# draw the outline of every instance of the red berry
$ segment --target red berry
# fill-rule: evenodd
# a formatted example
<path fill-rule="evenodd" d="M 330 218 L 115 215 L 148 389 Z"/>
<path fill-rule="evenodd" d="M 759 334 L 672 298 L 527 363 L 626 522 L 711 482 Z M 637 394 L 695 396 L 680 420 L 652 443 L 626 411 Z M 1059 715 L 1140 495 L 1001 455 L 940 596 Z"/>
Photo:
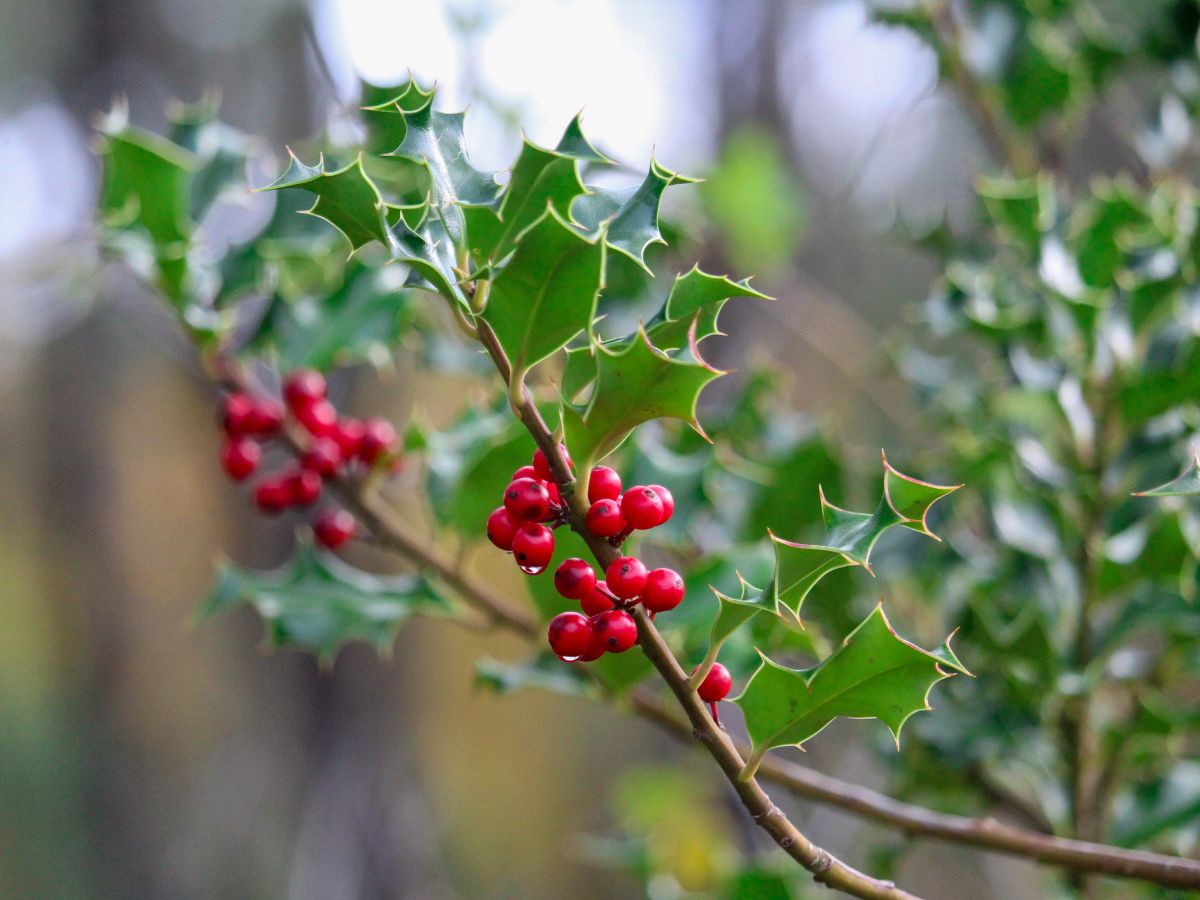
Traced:
<path fill-rule="evenodd" d="M 338 444 L 344 459 L 348 460 L 352 459 L 358 455 L 366 430 L 362 422 L 352 418 L 345 418 L 339 420 L 330 437 Z"/>
<path fill-rule="evenodd" d="M 297 420 L 309 433 L 316 437 L 332 436 L 337 428 L 338 419 L 336 409 L 328 400 L 319 399 L 293 408 L 293 412 Z"/>
<path fill-rule="evenodd" d="M 698 688 L 699 697 L 705 702 L 714 703 L 722 701 L 729 694 L 732 684 L 732 678 L 727 668 L 719 663 L 715 663 Z"/>
<path fill-rule="evenodd" d="M 637 627 L 633 618 L 626 610 L 614 609 L 598 614 L 592 621 L 594 631 L 598 639 L 603 645 L 606 652 L 619 653 L 626 651 L 637 642 Z"/>
<path fill-rule="evenodd" d="M 283 394 L 289 408 L 297 415 L 302 408 L 309 406 L 316 401 L 326 399 L 326 383 L 324 378 L 319 372 L 309 369 L 302 369 L 292 372 L 286 379 L 283 386 Z"/>
<path fill-rule="evenodd" d="M 322 488 L 322 477 L 315 471 L 304 469 L 299 469 L 290 474 L 287 479 L 287 485 L 292 494 L 292 502 L 296 505 L 312 505 L 320 496 Z"/>
<path fill-rule="evenodd" d="M 540 574 L 549 563 L 554 553 L 555 541 L 553 532 L 541 523 L 527 522 L 517 530 L 512 543 L 513 552 L 519 566 L 526 574 L 533 575 Z"/>
<path fill-rule="evenodd" d="M 652 528 L 662 523 L 664 513 L 662 501 L 652 488 L 641 486 L 628 488 L 621 500 L 621 511 L 628 527 L 641 530 Z"/>
<path fill-rule="evenodd" d="M 228 477 L 235 481 L 242 481 L 250 475 L 257 469 L 261 456 L 261 449 L 258 444 L 248 438 L 233 438 L 226 442 L 221 453 L 221 464 Z"/>
<path fill-rule="evenodd" d="M 322 546 L 332 550 L 340 547 L 355 536 L 357 529 L 357 524 L 353 515 L 346 510 L 334 509 L 328 509 L 323 511 L 318 515 L 313 524 L 313 531 L 316 542 Z"/>
<path fill-rule="evenodd" d="M 635 557 L 625 556 L 617 559 L 607 568 L 605 580 L 609 590 L 618 598 L 627 600 L 636 597 L 641 593 L 647 582 L 648 573 L 643 563 Z"/>
<path fill-rule="evenodd" d="M 240 392 L 235 392 L 226 396 L 223 404 L 222 425 L 227 434 L 231 437 L 239 437 L 251 432 L 251 427 L 254 415 L 255 401 L 250 395 Z"/>
<path fill-rule="evenodd" d="M 335 439 L 331 437 L 321 437 L 314 440 L 301 458 L 301 465 L 305 468 L 324 476 L 335 476 L 342 462 L 342 451 Z"/>
<path fill-rule="evenodd" d="M 293 493 L 291 485 L 286 478 L 275 477 L 263 481 L 256 488 L 253 495 L 254 505 L 261 511 L 268 514 L 273 514 L 281 512 L 291 506 L 293 501 Z"/>
<path fill-rule="evenodd" d="M 626 524 L 617 501 L 608 499 L 602 499 L 592 504 L 586 516 L 586 524 L 589 530 L 596 535 L 608 537 L 616 535 L 625 530 Z"/>
<path fill-rule="evenodd" d="M 392 452 L 396 445 L 397 437 L 394 426 L 386 420 L 376 417 L 366 419 L 363 423 L 364 431 L 358 450 L 360 458 L 368 465 L 373 465 L 381 456 Z"/>
<path fill-rule="evenodd" d="M 548 625 L 548 641 L 554 653 L 560 657 L 571 660 L 585 655 L 591 647 L 593 639 L 593 627 L 587 617 L 575 612 L 563 612 L 553 618 Z"/>
<path fill-rule="evenodd" d="M 513 474 L 510 481 L 515 481 L 520 478 L 529 478 L 535 480 L 541 480 L 541 477 L 532 465 L 524 465 L 517 469 Z"/>
<path fill-rule="evenodd" d="M 550 496 L 545 486 L 533 479 L 521 478 L 510 483 L 504 494 L 504 506 L 515 519 L 526 521 L 535 521 L 545 518 L 549 511 Z"/>
<path fill-rule="evenodd" d="M 560 595 L 568 599 L 579 600 L 591 592 L 596 584 L 596 575 L 594 569 L 585 561 L 579 558 L 568 558 L 559 565 L 554 574 L 554 584 Z"/>
<path fill-rule="evenodd" d="M 606 582 L 598 581 L 591 591 L 584 595 L 580 600 L 582 610 L 586 615 L 593 616 L 613 608 L 615 604 L 608 595 Z"/>
<path fill-rule="evenodd" d="M 519 527 L 520 523 L 512 517 L 504 507 L 499 507 L 490 514 L 487 523 L 487 535 L 490 541 L 497 547 L 505 551 L 511 551 L 514 537 Z"/>
<path fill-rule="evenodd" d="M 535 450 L 533 457 L 533 465 L 538 477 L 549 482 L 555 479 L 547 458 L 541 449 L 539 448 Z M 559 444 L 559 452 L 569 467 L 574 467 L 565 445 Z"/>
<path fill-rule="evenodd" d="M 562 504 L 560 491 L 556 483 L 552 481 L 544 483 L 550 498 L 550 501 L 553 506 L 561 506 Z"/>
<path fill-rule="evenodd" d="M 602 499 L 616 500 L 620 497 L 622 488 L 621 479 L 617 472 L 607 466 L 596 466 L 592 471 L 589 478 L 588 493 L 589 502 L 594 503 Z"/>
<path fill-rule="evenodd" d="M 280 431 L 283 421 L 283 412 L 281 407 L 273 401 L 263 398 L 255 398 L 247 426 L 249 432 L 262 437 L 273 436 Z"/>
<path fill-rule="evenodd" d="M 648 573 L 646 583 L 641 593 L 641 601 L 645 609 L 650 612 L 664 612 L 676 608 L 685 596 L 685 583 L 681 576 L 670 568 L 658 568 Z"/>
<path fill-rule="evenodd" d="M 660 524 L 667 522 L 673 515 L 675 508 L 675 501 L 672 493 L 664 486 L 655 484 L 649 486 L 658 496 L 662 502 L 663 514 Z"/>

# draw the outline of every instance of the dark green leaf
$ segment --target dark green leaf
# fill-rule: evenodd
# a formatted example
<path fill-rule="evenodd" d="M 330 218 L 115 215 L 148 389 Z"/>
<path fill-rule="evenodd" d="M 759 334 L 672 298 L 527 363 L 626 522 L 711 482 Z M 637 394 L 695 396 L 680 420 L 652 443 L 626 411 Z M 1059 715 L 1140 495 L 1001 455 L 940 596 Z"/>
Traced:
<path fill-rule="evenodd" d="M 384 217 L 383 200 L 377 188 L 363 169 L 361 155 L 344 167 L 331 172 L 327 171 L 323 156 L 314 167 L 305 165 L 289 150 L 290 161 L 288 167 L 277 180 L 261 190 L 271 191 L 299 187 L 316 195 L 317 199 L 308 213 L 326 220 L 345 235 L 355 251 L 373 241 L 388 243 L 388 233 Z"/>

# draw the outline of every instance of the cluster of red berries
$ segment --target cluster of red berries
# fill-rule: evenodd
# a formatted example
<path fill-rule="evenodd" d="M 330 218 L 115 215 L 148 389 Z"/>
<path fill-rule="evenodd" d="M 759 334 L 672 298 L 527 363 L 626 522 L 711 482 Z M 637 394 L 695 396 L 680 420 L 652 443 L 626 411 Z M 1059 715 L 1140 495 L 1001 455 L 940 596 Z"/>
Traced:
<path fill-rule="evenodd" d="M 635 556 L 621 556 L 610 565 L 601 581 L 590 564 L 576 557 L 561 562 L 554 574 L 554 586 L 564 598 L 579 601 L 584 613 L 564 612 L 551 621 L 547 637 L 555 654 L 567 661 L 593 661 L 607 652 L 622 653 L 637 642 L 637 627 L 628 610 L 639 603 L 652 615 L 674 609 L 683 599 L 686 590 L 682 576 L 667 567 L 650 570 Z M 512 553 L 524 573 L 537 576 L 550 564 L 555 548 L 554 529 L 565 523 L 565 511 L 546 456 L 539 447 L 530 465 L 517 469 L 504 493 L 503 504 L 492 512 L 487 521 L 487 535 L 495 546 Z M 596 466 L 590 474 L 587 493 L 591 505 L 586 516 L 586 527 L 618 547 L 633 530 L 649 530 L 669 520 L 674 511 L 674 498 L 669 490 L 659 485 L 631 487 L 623 492 L 619 474 L 608 467 Z M 565 461 L 572 465 L 565 447 L 559 447 Z"/>
<path fill-rule="evenodd" d="M 321 497 L 324 479 L 345 475 L 355 466 L 371 468 L 393 455 L 398 439 L 393 425 L 379 417 L 361 420 L 341 416 L 328 398 L 325 380 L 319 372 L 305 369 L 292 372 L 283 383 L 283 404 L 242 391 L 231 392 L 224 399 L 222 421 L 226 439 L 221 451 L 221 465 L 232 480 L 242 482 L 259 470 L 264 444 L 282 435 L 288 417 L 299 425 L 304 438 L 297 462 L 260 480 L 251 497 L 256 508 L 266 514 L 277 514 L 293 507 L 311 507 Z M 312 526 L 317 543 L 334 550 L 355 536 L 358 524 L 346 510 L 326 508 L 313 517 Z"/>

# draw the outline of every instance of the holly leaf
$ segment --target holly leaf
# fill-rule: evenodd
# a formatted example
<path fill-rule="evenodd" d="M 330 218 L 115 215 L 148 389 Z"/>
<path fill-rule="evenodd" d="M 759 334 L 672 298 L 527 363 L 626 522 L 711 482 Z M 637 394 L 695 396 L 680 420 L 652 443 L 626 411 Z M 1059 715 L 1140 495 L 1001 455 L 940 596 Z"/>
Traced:
<path fill-rule="evenodd" d="M 883 454 L 884 473 L 883 494 L 875 513 L 854 512 L 837 507 L 826 499 L 823 489 L 818 490 L 826 533 L 821 544 L 793 543 L 768 532 L 776 553 L 776 570 L 773 589 L 776 601 L 799 614 L 804 600 L 819 581 L 831 572 L 841 568 L 859 566 L 871 573 L 870 554 L 885 531 L 894 526 L 902 526 L 939 540 L 927 527 L 928 512 L 936 501 L 958 489 L 961 485 L 948 486 L 931 484 L 905 475 L 892 467 Z"/>
<path fill-rule="evenodd" d="M 870 614 L 843 642 L 839 649 L 817 666 L 809 669 L 793 669 L 780 665 L 760 653 L 761 663 L 742 692 L 734 701 L 744 713 L 747 732 L 753 746 L 752 765 L 771 747 L 800 746 L 839 717 L 880 719 L 889 728 L 898 745 L 903 724 L 916 712 L 931 709 L 927 700 L 934 684 L 956 673 L 968 674 L 947 644 L 937 653 L 926 651 L 900 638 L 893 630 L 880 604 Z"/>
<path fill-rule="evenodd" d="M 587 685 L 577 667 L 568 666 L 552 654 L 544 653 L 523 664 L 504 663 L 487 657 L 476 662 L 475 684 L 501 695 L 505 695 L 529 688 L 537 688 L 571 696 L 584 696 L 587 692 Z"/>
<path fill-rule="evenodd" d="M 461 207 L 465 205 L 493 205 L 499 197 L 501 189 L 493 174 L 477 168 L 471 162 L 467 151 L 463 129 L 465 113 L 444 113 L 433 110 L 434 99 L 431 93 L 424 104 L 408 110 L 402 104 L 396 107 L 404 122 L 405 130 L 403 140 L 392 152 L 383 155 L 405 158 L 424 166 L 429 173 L 432 189 L 431 205 L 457 247 L 466 247 L 466 227 Z"/>
<path fill-rule="evenodd" d="M 772 595 L 748 583 L 737 572 L 740 588 L 740 596 L 736 598 L 725 594 L 710 586 L 718 601 L 718 612 L 710 629 L 709 642 L 709 656 L 715 661 L 717 651 L 726 639 L 738 629 L 754 618 L 762 614 L 782 618 L 781 610 L 786 608 L 780 606 Z"/>
<path fill-rule="evenodd" d="M 454 246 L 443 222 L 428 216 L 427 206 L 414 209 L 406 209 L 388 229 L 388 248 L 394 259 L 409 266 L 412 271 L 410 285 L 440 294 L 453 304 L 458 304 L 469 310 L 469 303 L 459 285 Z M 410 224 L 410 218 L 417 221 L 415 225 Z"/>
<path fill-rule="evenodd" d="M 591 233 L 596 233 L 605 222 L 608 226 L 605 239 L 609 247 L 627 256 L 645 270 L 650 271 L 644 260 L 645 249 L 652 243 L 665 243 L 659 227 L 659 207 L 663 193 L 669 186 L 698 181 L 662 167 L 652 158 L 648 174 L 638 186 L 622 188 L 589 187 L 590 192 L 577 198 L 572 205 L 571 214 L 575 222 Z"/>
<path fill-rule="evenodd" d="M 1192 460 L 1186 471 L 1171 481 L 1145 491 L 1135 492 L 1133 496 L 1144 497 L 1158 497 L 1191 496 L 1200 494 L 1200 449 L 1193 447 Z"/>
<path fill-rule="evenodd" d="M 751 297 L 762 300 L 775 299 L 750 287 L 748 278 L 736 282 L 726 276 L 711 275 L 694 266 L 689 272 L 676 276 L 667 299 L 658 314 L 646 324 L 646 332 L 655 345 L 666 350 L 685 346 L 692 323 L 696 322 L 696 343 L 719 332 L 717 321 L 720 311 L 728 300 L 737 297 Z"/>
<path fill-rule="evenodd" d="M 369 641 L 380 653 L 387 653 L 401 624 L 415 613 L 449 614 L 451 607 L 437 587 L 427 577 L 416 575 L 385 577 L 362 572 L 330 554 L 317 550 L 308 542 L 298 542 L 290 561 L 280 569 L 269 571 L 246 569 L 226 561 L 220 565 L 214 588 L 198 613 L 202 622 L 245 602 L 255 608 L 267 624 L 268 638 L 273 645 L 311 650 L 323 660 L 331 660 L 343 644 L 355 640 Z"/>
<path fill-rule="evenodd" d="M 582 132 L 582 111 L 569 123 L 555 148 L 556 153 L 571 157 L 584 162 L 599 165 L 613 165 L 614 161 L 594 146 Z"/>
<path fill-rule="evenodd" d="M 365 145 L 367 152 L 377 155 L 389 154 L 402 144 L 407 133 L 404 114 L 413 112 L 430 103 L 435 91 L 423 89 L 412 76 L 399 87 L 398 92 L 383 102 L 362 107 L 359 112 L 366 128 Z M 382 91 L 374 86 L 365 86 L 364 94 L 372 93 L 377 98 Z"/>
<path fill-rule="evenodd" d="M 324 219 L 344 234 L 355 251 L 373 241 L 388 243 L 388 232 L 385 220 L 383 198 L 363 168 L 361 154 L 352 162 L 340 169 L 327 171 L 323 153 L 315 166 L 306 166 L 289 150 L 290 164 L 275 181 L 260 190 L 270 191 L 292 188 L 300 188 L 316 195 L 317 199 L 312 207 L 303 212 Z"/>
<path fill-rule="evenodd" d="M 187 259 L 193 223 L 189 213 L 189 191 L 198 163 L 194 155 L 185 149 L 161 137 L 129 125 L 124 107 L 117 107 L 100 124 L 100 152 L 103 163 L 103 177 L 99 206 L 102 225 L 114 233 L 138 231 L 149 244 L 149 253 L 153 258 L 153 268 L 143 273 L 178 306 L 186 299 Z"/>
<path fill-rule="evenodd" d="M 597 299 L 603 284 L 605 248 L 599 236 L 590 238 L 579 233 L 551 206 L 547 206 L 540 219 L 525 232 L 512 257 L 492 282 L 483 317 L 493 329 L 511 364 L 515 377 L 564 347 L 576 335 L 589 329 L 594 318 Z"/>
<path fill-rule="evenodd" d="M 584 478 L 591 467 L 619 447 L 637 425 L 658 418 L 682 419 L 704 436 L 696 415 L 698 397 L 705 386 L 725 373 L 705 363 L 695 345 L 693 330 L 690 343 L 691 359 L 673 357 L 654 346 L 643 328 L 639 328 L 637 335 L 626 347 L 614 352 L 599 344 L 593 344 L 596 372 L 591 397 L 583 407 L 563 401 L 562 420 L 566 441 Z"/>

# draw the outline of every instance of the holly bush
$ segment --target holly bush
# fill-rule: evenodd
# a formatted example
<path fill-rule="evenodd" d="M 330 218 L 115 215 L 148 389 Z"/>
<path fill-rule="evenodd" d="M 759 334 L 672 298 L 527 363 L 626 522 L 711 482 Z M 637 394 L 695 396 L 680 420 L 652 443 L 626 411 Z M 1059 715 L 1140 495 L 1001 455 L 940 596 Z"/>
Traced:
<path fill-rule="evenodd" d="M 660 216 L 664 195 L 694 181 L 652 160 L 635 176 L 596 147 L 575 118 L 552 148 L 525 140 L 507 171 L 487 172 L 470 161 L 462 113 L 443 111 L 434 90 L 414 80 L 390 89 L 367 85 L 354 123 L 339 122 L 266 177 L 263 147 L 219 121 L 211 104 L 175 107 L 164 137 L 131 126 L 119 107 L 99 124 L 105 174 L 98 222 L 105 249 L 157 290 L 221 393 L 222 465 L 261 511 L 298 526 L 291 560 L 274 572 L 223 563 L 201 612 L 207 617 L 247 603 L 262 616 L 270 642 L 332 659 L 348 640 L 391 649 L 405 620 L 422 614 L 528 638 L 524 659 L 479 661 L 478 682 L 500 693 L 536 687 L 614 703 L 704 746 L 755 823 L 819 881 L 860 897 L 911 897 L 892 883 L 849 866 L 807 839 L 765 793 L 766 783 L 910 832 L 1046 861 L 1085 893 L 1104 888 L 1097 875 L 1133 877 L 1118 890 L 1199 887 L 1200 770 L 1196 766 L 1200 517 L 1183 497 L 1200 491 L 1197 468 L 1172 481 L 1196 436 L 1200 201 L 1187 179 L 1190 147 L 1170 117 L 1200 102 L 1200 73 L 1190 41 L 1198 19 L 1192 2 L 1156 2 L 1134 15 L 1124 5 L 1013 2 L 880 8 L 880 21 L 912 31 L 935 50 L 945 80 L 973 110 L 999 164 L 978 186 L 986 221 L 967 235 L 940 229 L 923 242 L 943 263 L 919 332 L 896 341 L 892 361 L 922 401 L 922 427 L 937 437 L 918 453 L 899 446 L 870 474 L 845 463 L 846 451 L 784 403 L 769 367 L 744 370 L 717 404 L 702 399 L 725 373 L 707 362 L 724 316 L 770 299 L 744 279 L 702 271 L 686 225 Z M 881 720 L 899 800 L 818 775 L 771 750 L 805 746 L 837 718 Z M 1144 161 L 1117 172 L 1076 172 L 1070 154 L 1105 92 L 1134 77 L 1143 105 L 1164 110 L 1133 145 Z M 347 413 L 350 384 L 375 368 L 416 372 L 467 386 L 454 414 L 414 406 L 403 426 Z M 509 595 L 477 573 L 474 560 L 506 551 L 526 575 L 524 596 Z M 1004 21 L 1003 52 L 986 67 L 964 51 Z M 357 543 L 397 555 L 405 573 L 371 571 Z M 978 818 L 999 803 L 1021 826 Z M 871 581 L 877 551 L 889 555 L 888 579 Z M 940 628 L 929 649 L 900 636 Z"/>

